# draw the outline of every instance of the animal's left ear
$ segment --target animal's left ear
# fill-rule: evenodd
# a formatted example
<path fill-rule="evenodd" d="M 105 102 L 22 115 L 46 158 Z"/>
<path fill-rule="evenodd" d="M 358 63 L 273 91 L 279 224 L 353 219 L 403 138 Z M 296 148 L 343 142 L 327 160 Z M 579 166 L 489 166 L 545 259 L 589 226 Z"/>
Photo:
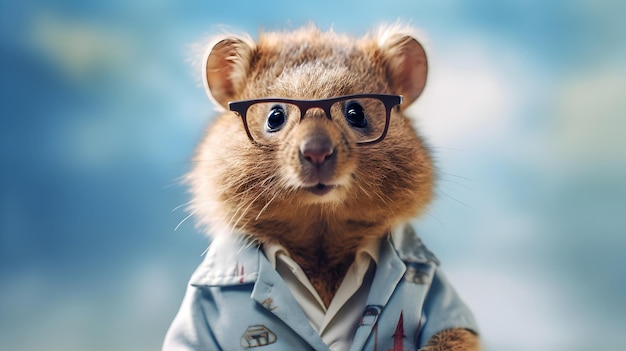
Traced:
<path fill-rule="evenodd" d="M 421 44 L 414 38 L 410 35 L 404 34 L 384 32 L 378 39 L 378 46 L 381 51 L 385 61 L 392 86 L 396 94 L 404 96 L 404 102 L 401 109 L 405 109 L 419 97 L 425 86 L 427 75 L 428 66 L 425 51 Z"/>
<path fill-rule="evenodd" d="M 244 87 L 254 49 L 254 42 L 250 39 L 246 37 L 229 36 L 216 40 L 216 44 L 212 46 L 205 59 L 203 70 L 205 88 L 210 97 L 221 106 L 228 110 L 228 102 L 234 100 Z"/>

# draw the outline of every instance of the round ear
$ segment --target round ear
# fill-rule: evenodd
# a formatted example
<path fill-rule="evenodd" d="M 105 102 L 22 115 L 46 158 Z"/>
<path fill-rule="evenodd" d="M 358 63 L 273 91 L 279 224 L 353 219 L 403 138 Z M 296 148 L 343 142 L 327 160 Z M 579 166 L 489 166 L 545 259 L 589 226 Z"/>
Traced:
<path fill-rule="evenodd" d="M 253 41 L 235 37 L 229 37 L 220 40 L 213 46 L 205 57 L 205 61 L 203 67 L 204 85 L 208 95 L 216 102 L 224 108 L 228 108 L 228 102 L 232 101 L 237 94 L 241 92 L 248 72 L 254 46 Z"/>
<path fill-rule="evenodd" d="M 386 62 L 391 83 L 395 93 L 404 96 L 404 103 L 402 109 L 406 108 L 418 98 L 424 89 L 426 82 L 428 66 L 425 51 L 421 44 L 410 35 L 394 33 L 385 33 L 379 39 L 379 46 Z"/>

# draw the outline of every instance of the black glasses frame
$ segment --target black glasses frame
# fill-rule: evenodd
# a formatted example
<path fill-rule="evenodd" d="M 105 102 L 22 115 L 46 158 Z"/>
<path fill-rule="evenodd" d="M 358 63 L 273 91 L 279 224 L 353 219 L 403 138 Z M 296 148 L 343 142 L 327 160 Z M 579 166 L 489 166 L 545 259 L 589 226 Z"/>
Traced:
<path fill-rule="evenodd" d="M 313 108 L 319 108 L 323 110 L 329 120 L 332 120 L 330 110 L 332 105 L 337 102 L 343 100 L 362 98 L 374 98 L 379 100 L 384 104 L 386 111 L 386 116 L 385 127 L 380 137 L 376 139 L 362 142 L 357 142 L 357 145 L 367 145 L 377 143 L 384 139 L 387 133 L 392 109 L 402 103 L 403 97 L 399 95 L 377 94 L 355 94 L 316 100 L 301 100 L 281 98 L 266 98 L 236 101 L 228 103 L 229 109 L 237 114 L 241 117 L 247 135 L 251 142 L 256 145 L 263 146 L 253 138 L 248 127 L 246 112 L 253 104 L 266 102 L 273 103 L 283 103 L 292 104 L 298 107 L 300 111 L 300 121 L 307 111 Z"/>

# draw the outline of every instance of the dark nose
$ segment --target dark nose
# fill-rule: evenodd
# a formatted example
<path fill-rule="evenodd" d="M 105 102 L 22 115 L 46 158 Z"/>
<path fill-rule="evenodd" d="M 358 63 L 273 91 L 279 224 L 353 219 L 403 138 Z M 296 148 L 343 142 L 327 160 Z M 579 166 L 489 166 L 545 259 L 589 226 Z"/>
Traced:
<path fill-rule="evenodd" d="M 313 137 L 302 142 L 300 147 L 300 151 L 304 159 L 314 165 L 320 165 L 331 158 L 334 154 L 334 150 L 331 141 L 326 137 Z"/>

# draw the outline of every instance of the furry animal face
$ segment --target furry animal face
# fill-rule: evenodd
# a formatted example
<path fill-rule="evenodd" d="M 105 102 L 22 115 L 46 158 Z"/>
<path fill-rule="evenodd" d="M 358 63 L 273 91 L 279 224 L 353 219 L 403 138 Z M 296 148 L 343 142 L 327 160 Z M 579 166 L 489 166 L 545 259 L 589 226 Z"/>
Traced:
<path fill-rule="evenodd" d="M 311 26 L 291 32 L 262 33 L 256 43 L 247 38 L 228 37 L 218 41 L 210 49 L 205 62 L 205 85 L 210 95 L 219 105 L 226 107 L 229 101 L 265 98 L 281 98 L 310 100 L 365 93 L 402 95 L 405 102 L 398 108 L 392 108 L 388 134 L 380 143 L 358 146 L 354 134 L 344 120 L 331 119 L 320 109 L 310 109 L 299 121 L 275 136 L 272 147 L 260 147 L 249 141 L 241 119 L 232 112 L 223 112 L 209 129 L 195 156 L 193 169 L 188 177 L 193 195 L 192 210 L 201 224 L 208 225 L 214 233 L 242 232 L 261 242 L 278 242 L 284 245 L 290 241 L 330 235 L 356 246 L 366 237 L 385 235 L 391 227 L 416 215 L 430 201 L 433 184 L 432 163 L 426 148 L 403 111 L 420 95 L 426 80 L 426 57 L 420 44 L 400 28 L 386 28 L 360 39 L 321 31 Z"/>

